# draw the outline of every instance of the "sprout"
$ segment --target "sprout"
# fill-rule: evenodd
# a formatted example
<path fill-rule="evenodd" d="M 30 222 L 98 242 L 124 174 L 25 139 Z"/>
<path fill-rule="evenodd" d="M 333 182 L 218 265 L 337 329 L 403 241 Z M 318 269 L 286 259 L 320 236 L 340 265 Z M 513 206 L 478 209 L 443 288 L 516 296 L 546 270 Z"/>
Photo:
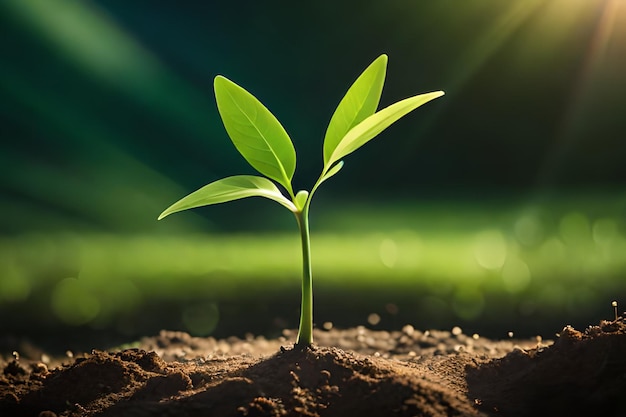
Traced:
<path fill-rule="evenodd" d="M 292 183 L 296 165 L 296 153 L 289 135 L 273 114 L 255 97 L 243 88 L 223 76 L 217 76 L 213 82 L 218 110 L 226 130 L 235 147 L 248 163 L 264 176 L 246 175 L 232 176 L 215 181 L 186 196 L 169 207 L 159 216 L 159 220 L 175 212 L 255 196 L 263 197 L 276 201 L 294 214 L 300 231 L 303 267 L 301 313 L 299 330 L 296 344 L 301 347 L 311 346 L 313 339 L 312 333 L 313 325 L 312 280 L 309 223 L 309 210 L 312 197 L 322 183 L 339 172 L 343 166 L 343 159 L 361 147 L 403 116 L 424 104 L 443 95 L 442 90 L 409 97 L 377 111 L 386 74 L 387 56 L 383 54 L 371 63 L 349 89 L 332 116 L 324 138 L 322 172 L 310 191 L 303 190 L 295 193 Z M 277 185 L 281 185 L 285 193 Z"/>

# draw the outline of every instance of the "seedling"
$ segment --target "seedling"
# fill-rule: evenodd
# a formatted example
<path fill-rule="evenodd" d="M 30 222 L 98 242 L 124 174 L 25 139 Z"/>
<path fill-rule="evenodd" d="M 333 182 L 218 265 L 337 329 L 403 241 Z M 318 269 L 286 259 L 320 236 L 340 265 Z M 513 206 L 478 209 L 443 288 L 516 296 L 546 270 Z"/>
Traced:
<path fill-rule="evenodd" d="M 402 100 L 377 112 L 386 72 L 387 56 L 381 55 L 369 65 L 351 86 L 339 104 L 330 120 L 323 142 L 323 167 L 322 172 L 310 191 L 302 190 L 294 193 L 292 183 L 296 165 L 296 154 L 291 139 L 281 124 L 263 104 L 246 90 L 223 76 L 217 76 L 213 82 L 218 110 L 226 130 L 235 147 L 251 166 L 265 176 L 243 175 L 231 176 L 213 182 L 186 196 L 169 207 L 159 216 L 159 220 L 175 212 L 255 196 L 263 197 L 276 201 L 294 214 L 300 231 L 303 267 L 300 323 L 296 344 L 301 347 L 311 346 L 313 339 L 313 299 L 309 222 L 308 217 L 312 198 L 320 185 L 341 170 L 344 158 L 375 137 L 400 118 L 420 106 L 444 94 L 440 91 L 418 95 Z M 276 183 L 284 188 L 285 193 L 281 192 Z"/>

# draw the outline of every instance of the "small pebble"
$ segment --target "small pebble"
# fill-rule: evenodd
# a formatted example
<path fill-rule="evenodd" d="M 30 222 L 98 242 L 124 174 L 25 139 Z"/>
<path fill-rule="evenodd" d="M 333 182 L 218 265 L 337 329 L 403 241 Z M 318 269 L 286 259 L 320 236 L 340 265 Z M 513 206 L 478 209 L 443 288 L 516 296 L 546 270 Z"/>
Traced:
<path fill-rule="evenodd" d="M 412 325 L 408 324 L 404 326 L 403 325 L 402 332 L 409 336 L 412 336 L 415 331 L 414 327 Z"/>
<path fill-rule="evenodd" d="M 367 320 L 370 325 L 375 326 L 380 323 L 381 319 L 380 315 L 376 314 L 377 313 L 373 313 L 368 316 Z"/>

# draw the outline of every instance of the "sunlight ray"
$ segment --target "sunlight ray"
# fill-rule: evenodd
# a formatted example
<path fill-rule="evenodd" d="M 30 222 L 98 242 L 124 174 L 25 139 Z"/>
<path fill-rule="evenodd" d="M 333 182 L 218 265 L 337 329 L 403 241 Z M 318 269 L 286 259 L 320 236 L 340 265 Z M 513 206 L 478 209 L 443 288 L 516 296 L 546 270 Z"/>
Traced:
<path fill-rule="evenodd" d="M 455 64 L 450 66 L 451 73 L 447 77 L 450 81 L 446 87 L 453 95 L 455 91 L 460 90 L 471 78 L 475 74 L 483 67 L 490 57 L 494 55 L 510 38 L 537 10 L 542 5 L 542 0 L 527 0 L 529 1 L 511 3 L 510 6 L 492 25 L 485 28 L 476 39 L 466 50 L 465 54 L 460 56 Z"/>
<path fill-rule="evenodd" d="M 463 88 L 484 66 L 493 55 L 497 53 L 525 22 L 535 14 L 542 4 L 544 0 L 526 0 L 528 1 L 511 3 L 493 23 L 483 28 L 477 36 L 469 44 L 464 53 L 449 65 L 449 71 L 444 78 L 445 84 L 443 88 L 448 96 L 447 102 L 452 103 L 455 97 Z M 431 128 L 443 114 L 446 107 L 446 103 L 436 107 L 427 114 L 415 133 L 420 136 Z M 411 155 L 413 148 L 419 146 L 418 142 L 413 141 L 407 144 L 406 154 Z"/>
<path fill-rule="evenodd" d="M 212 106 L 206 95 L 201 94 L 191 85 L 167 67 L 166 64 L 115 21 L 113 17 L 93 3 L 58 0 L 52 2 L 35 2 L 9 1 L 0 3 L 10 14 L 24 22 L 24 27 L 38 34 L 48 43 L 48 47 L 57 51 L 90 76 L 98 79 L 112 86 L 132 99 L 151 109 L 181 128 L 195 133 L 194 137 L 205 137 L 213 132 L 207 131 L 206 113 Z"/>
<path fill-rule="evenodd" d="M 102 121 L 78 105 L 56 106 L 61 99 L 58 95 L 33 88 L 21 74 L 12 73 L 6 68 L 0 68 L 0 87 L 18 103 L 27 105 L 32 111 L 40 129 L 46 132 L 45 139 L 53 142 L 57 137 L 62 137 L 69 154 L 80 154 L 80 158 L 68 158 L 61 163 L 52 156 L 40 154 L 40 149 L 30 149 L 27 154 L 6 148 L 0 155 L 0 167 L 4 175 L 0 176 L 0 187 L 24 198 L 8 203 L 0 202 L 0 213 L 5 214 L 0 221 L 0 226 L 5 230 L 29 229 L 31 223 L 40 224 L 42 219 L 49 219 L 49 228 L 68 227 L 73 224 L 92 223 L 118 230 L 151 229 L 157 227 L 153 218 L 160 209 L 161 203 L 185 192 L 183 188 L 110 140 L 113 136 L 127 143 L 133 139 L 114 131 Z M 198 216 L 177 223 L 184 228 L 204 221 Z M 15 210 L 16 203 L 27 209 Z M 46 203 L 34 206 L 33 202 Z M 51 146 L 60 146 L 57 142 Z"/>
<path fill-rule="evenodd" d="M 585 4 L 587 13 L 594 13 L 593 7 L 599 7 L 591 36 L 588 40 L 586 47 L 582 52 L 584 58 L 573 83 L 567 105 L 563 110 L 561 119 L 558 124 L 558 129 L 553 140 L 552 148 L 544 157 L 543 166 L 537 177 L 538 186 L 547 186 L 556 181 L 567 163 L 569 158 L 577 149 L 582 138 L 580 133 L 589 121 L 588 110 L 600 99 L 596 90 L 599 85 L 606 82 L 603 75 L 607 70 L 607 52 L 613 43 L 623 42 L 623 38 L 616 36 L 617 21 L 620 11 L 624 4 L 621 0 L 604 0 L 601 5 Z"/>

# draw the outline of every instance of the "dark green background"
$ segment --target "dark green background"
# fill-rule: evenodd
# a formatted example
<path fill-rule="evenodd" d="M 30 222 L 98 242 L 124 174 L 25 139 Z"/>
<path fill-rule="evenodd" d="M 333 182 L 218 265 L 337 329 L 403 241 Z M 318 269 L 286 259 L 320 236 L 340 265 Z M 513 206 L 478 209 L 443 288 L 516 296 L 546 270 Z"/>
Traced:
<path fill-rule="evenodd" d="M 2 231 L 12 233 L 41 228 L 86 226 L 118 231 L 155 229 L 152 219 L 172 200 L 210 181 L 226 175 L 252 172 L 227 139 L 214 104 L 212 79 L 222 73 L 250 90 L 279 118 L 293 138 L 299 158 L 294 188 L 309 188 L 321 167 L 321 141 L 331 113 L 351 82 L 379 53 L 388 53 L 390 60 L 382 106 L 423 91 L 444 90 L 447 95 L 406 117 L 346 162 L 346 170 L 325 187 L 328 196 L 395 195 L 420 199 L 441 195 L 474 198 L 485 192 L 529 194 L 567 188 L 622 186 L 625 178 L 626 41 L 623 3 L 616 1 L 566 1 L 562 0 L 490 1 L 285 2 L 123 1 L 3 1 L 1 12 L 0 120 L 2 144 Z"/>

